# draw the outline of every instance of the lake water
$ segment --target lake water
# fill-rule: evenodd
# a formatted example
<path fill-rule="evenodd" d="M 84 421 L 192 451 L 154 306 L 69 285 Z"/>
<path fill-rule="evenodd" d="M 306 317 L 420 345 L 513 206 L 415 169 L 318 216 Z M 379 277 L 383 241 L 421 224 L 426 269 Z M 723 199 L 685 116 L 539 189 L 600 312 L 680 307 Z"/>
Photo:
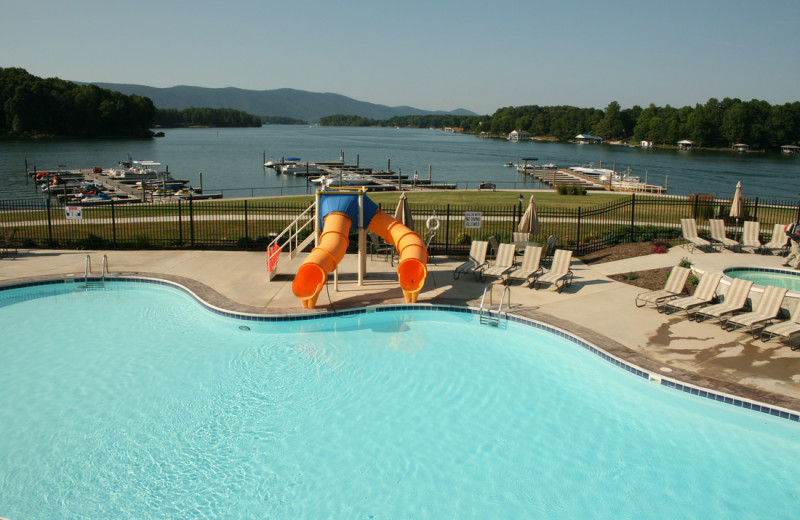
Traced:
<path fill-rule="evenodd" d="M 652 184 L 667 185 L 670 194 L 708 193 L 726 197 L 731 196 L 737 182 L 741 180 L 745 197 L 767 199 L 794 200 L 800 192 L 800 157 L 771 154 L 695 151 L 690 152 L 605 145 L 577 145 L 565 143 L 513 142 L 423 129 L 310 127 L 305 126 L 267 126 L 260 128 L 212 129 L 168 129 L 164 138 L 145 140 L 115 140 L 35 142 L 31 141 L 0 142 L 0 199 L 28 198 L 38 196 L 32 183 L 24 175 L 26 159 L 29 169 L 56 170 L 59 164 L 69 169 L 88 169 L 96 166 L 111 167 L 126 159 L 159 161 L 177 178 L 189 180 L 194 187 L 202 186 L 207 191 L 222 191 L 225 197 L 253 196 L 312 193 L 304 179 L 279 175 L 263 168 L 263 158 L 299 157 L 305 161 L 336 160 L 343 152 L 345 161 L 376 169 L 392 168 L 412 177 L 416 170 L 420 178 L 427 179 L 430 165 L 433 181 L 458 183 L 459 188 L 476 188 L 481 181 L 492 181 L 501 189 L 540 188 L 534 180 L 502 165 L 519 157 L 537 157 L 540 163 L 554 163 L 561 167 L 578 166 L 588 163 L 624 170 L 630 167 L 633 173 Z"/>

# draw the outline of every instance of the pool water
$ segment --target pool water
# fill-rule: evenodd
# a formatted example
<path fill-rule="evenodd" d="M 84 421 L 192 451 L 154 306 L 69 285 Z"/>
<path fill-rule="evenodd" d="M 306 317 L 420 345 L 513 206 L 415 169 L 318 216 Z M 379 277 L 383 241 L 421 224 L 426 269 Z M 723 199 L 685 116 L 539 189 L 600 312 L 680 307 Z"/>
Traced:
<path fill-rule="evenodd" d="M 212 314 L 179 289 L 139 283 L 112 283 L 103 291 L 62 293 L 64 285 L 0 291 L 0 329 L 4 334 L 0 357 L 0 516 L 10 518 L 534 518 L 796 518 L 800 424 L 664 388 L 608 363 L 567 339 L 522 324 L 510 323 L 499 328 L 479 325 L 473 314 L 440 311 L 382 312 L 291 322 L 244 321 Z"/>
<path fill-rule="evenodd" d="M 755 285 L 766 286 L 773 286 L 785 288 L 791 291 L 796 291 L 800 292 L 800 271 L 781 270 L 762 268 L 755 268 L 737 267 L 724 270 L 724 274 L 732 278 L 737 278 L 752 281 Z"/>

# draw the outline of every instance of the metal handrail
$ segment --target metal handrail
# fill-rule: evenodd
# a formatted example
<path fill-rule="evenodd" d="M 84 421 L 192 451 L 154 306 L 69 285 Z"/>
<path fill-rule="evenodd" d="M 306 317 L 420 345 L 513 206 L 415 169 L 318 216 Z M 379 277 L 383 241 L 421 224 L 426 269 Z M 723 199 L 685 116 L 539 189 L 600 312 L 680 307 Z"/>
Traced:
<path fill-rule="evenodd" d="M 103 281 L 107 272 L 107 255 L 104 254 L 102 260 L 102 270 L 101 275 L 103 279 Z"/>
<path fill-rule="evenodd" d="M 316 202 L 314 202 L 267 245 L 267 258 L 268 266 L 273 265 L 272 261 L 273 257 L 279 255 L 285 245 L 289 245 L 288 252 L 292 258 L 296 249 L 302 245 L 299 240 L 299 234 L 310 225 L 314 223 L 314 218 L 316 206 Z M 288 236 L 283 244 L 277 247 L 280 240 L 288 233 Z M 271 280 L 274 275 L 274 271 L 270 271 L 268 280 Z"/>
<path fill-rule="evenodd" d="M 509 295 L 508 300 L 509 298 L 508 304 L 509 308 L 511 306 L 510 297 L 510 286 L 505 286 L 505 287 L 501 296 L 501 300 L 497 311 L 498 315 L 498 319 L 502 312 L 503 301 L 504 303 L 507 292 Z"/>
<path fill-rule="evenodd" d="M 87 254 L 85 260 L 85 274 L 84 272 L 85 279 L 88 279 L 89 274 L 91 274 L 91 259 L 90 255 Z"/>
<path fill-rule="evenodd" d="M 492 316 L 491 311 L 487 309 L 484 315 L 484 308 L 487 291 L 491 296 L 491 290 L 492 284 L 486 284 L 482 298 L 479 313 L 479 319 L 482 324 L 487 324 L 497 326 L 499 322 L 502 312 L 503 304 L 506 298 L 506 294 L 508 294 L 508 305 L 510 308 L 510 286 L 505 287 L 501 296 L 501 300 L 496 311 L 496 315 Z"/>

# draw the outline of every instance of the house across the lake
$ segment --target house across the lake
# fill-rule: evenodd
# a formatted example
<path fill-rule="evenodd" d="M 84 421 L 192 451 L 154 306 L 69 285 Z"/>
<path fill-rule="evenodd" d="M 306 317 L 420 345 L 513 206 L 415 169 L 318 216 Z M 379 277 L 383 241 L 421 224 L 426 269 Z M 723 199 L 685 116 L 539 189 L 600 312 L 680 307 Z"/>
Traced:
<path fill-rule="evenodd" d="M 591 134 L 579 134 L 574 137 L 573 141 L 579 144 L 587 144 L 602 143 L 602 137 L 590 135 Z"/>

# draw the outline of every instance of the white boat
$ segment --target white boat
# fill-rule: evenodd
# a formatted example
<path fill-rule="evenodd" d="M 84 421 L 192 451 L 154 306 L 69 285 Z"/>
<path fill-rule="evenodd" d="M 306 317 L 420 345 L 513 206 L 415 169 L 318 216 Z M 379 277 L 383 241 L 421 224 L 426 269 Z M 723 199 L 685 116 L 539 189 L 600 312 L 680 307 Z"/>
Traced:
<path fill-rule="evenodd" d="M 156 168 L 161 164 L 153 161 L 133 161 L 129 163 L 120 163 L 120 167 L 109 169 L 109 177 L 118 180 L 129 180 L 156 179 L 161 177 L 161 175 L 167 175 L 160 173 Z"/>
<path fill-rule="evenodd" d="M 300 157 L 291 157 L 289 158 L 282 158 L 279 160 L 275 160 L 273 159 L 264 163 L 264 168 L 271 168 L 275 169 L 276 173 L 280 173 L 280 168 L 285 165 L 292 164 L 296 163 L 300 161 Z"/>
<path fill-rule="evenodd" d="M 618 172 L 617 171 L 605 168 L 596 168 L 589 166 L 582 167 L 570 167 L 570 170 L 583 175 L 595 178 L 602 183 L 628 182 L 633 183 L 637 183 L 641 182 L 640 177 Z"/>
<path fill-rule="evenodd" d="M 368 186 L 378 184 L 373 178 L 361 175 L 345 174 L 340 176 L 335 174 L 322 178 L 322 184 L 326 187 L 357 186 Z"/>
<path fill-rule="evenodd" d="M 527 164 L 519 164 L 517 167 L 517 172 L 520 173 L 533 175 L 534 174 L 547 172 L 552 173 L 558 169 L 557 165 L 553 163 L 540 164 L 536 163 L 531 164 L 525 163 Z"/>

